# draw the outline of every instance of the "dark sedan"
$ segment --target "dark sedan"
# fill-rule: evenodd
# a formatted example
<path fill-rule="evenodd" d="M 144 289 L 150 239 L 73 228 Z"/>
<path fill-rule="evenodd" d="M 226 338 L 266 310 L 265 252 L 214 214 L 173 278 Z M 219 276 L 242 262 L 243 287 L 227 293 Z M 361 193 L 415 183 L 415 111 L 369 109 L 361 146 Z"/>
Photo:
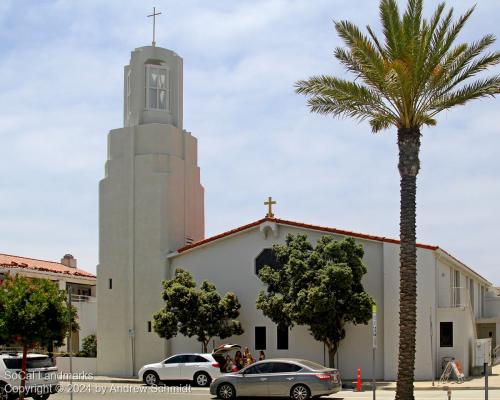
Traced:
<path fill-rule="evenodd" d="M 282 358 L 284 359 L 271 359 L 258 362 L 247 367 L 238 372 L 224 375 L 214 380 L 210 387 L 210 393 L 223 400 L 233 399 L 239 396 L 252 397 L 290 397 L 296 400 L 305 400 L 313 397 L 335 393 L 341 390 L 341 380 L 339 370 L 328 368 L 321 365 L 307 360 Z"/>

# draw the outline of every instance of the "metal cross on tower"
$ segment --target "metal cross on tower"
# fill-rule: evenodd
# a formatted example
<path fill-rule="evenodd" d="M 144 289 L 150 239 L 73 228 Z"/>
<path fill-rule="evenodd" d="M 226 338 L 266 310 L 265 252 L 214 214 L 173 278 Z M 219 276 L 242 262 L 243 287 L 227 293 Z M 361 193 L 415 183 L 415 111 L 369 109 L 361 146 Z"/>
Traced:
<path fill-rule="evenodd" d="M 266 216 L 266 217 L 271 218 L 275 217 L 272 211 L 273 211 L 272 209 L 273 205 L 277 204 L 277 202 L 272 200 L 272 197 L 268 197 L 268 201 L 264 202 L 265 203 L 263 204 L 268 206 L 268 212 Z"/>
<path fill-rule="evenodd" d="M 155 20 L 157 15 L 161 15 L 163 13 L 159 12 L 157 14 L 154 6 L 153 9 L 153 14 L 146 16 L 149 17 L 153 17 L 153 38 L 152 45 L 154 48 L 156 44 L 155 39 Z"/>

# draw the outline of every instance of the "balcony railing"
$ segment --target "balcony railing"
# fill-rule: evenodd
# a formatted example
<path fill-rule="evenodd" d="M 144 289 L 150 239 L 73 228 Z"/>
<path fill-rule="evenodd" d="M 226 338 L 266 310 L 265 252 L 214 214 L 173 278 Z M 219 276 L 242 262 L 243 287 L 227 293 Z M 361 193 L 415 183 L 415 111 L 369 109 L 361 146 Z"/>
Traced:
<path fill-rule="evenodd" d="M 92 303 L 96 302 L 96 297 L 83 295 L 78 295 L 72 294 L 71 296 L 71 300 L 73 303 L 77 303 L 82 302 Z"/>

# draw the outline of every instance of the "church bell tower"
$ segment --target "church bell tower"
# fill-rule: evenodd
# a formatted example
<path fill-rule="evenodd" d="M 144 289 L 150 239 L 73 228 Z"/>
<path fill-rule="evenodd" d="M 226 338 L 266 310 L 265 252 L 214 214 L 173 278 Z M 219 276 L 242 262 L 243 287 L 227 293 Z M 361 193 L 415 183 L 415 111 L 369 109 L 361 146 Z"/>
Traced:
<path fill-rule="evenodd" d="M 110 131 L 108 135 L 108 151 L 104 177 L 99 184 L 99 228 L 98 305 L 98 374 L 127 376 L 135 374 L 142 365 L 159 360 L 166 354 L 166 342 L 153 331 L 153 314 L 162 308 L 162 282 L 166 277 L 166 255 L 190 242 L 204 239 L 204 190 L 200 182 L 200 172 L 197 161 L 197 139 L 183 128 L 183 59 L 171 50 L 158 47 L 154 46 L 139 47 L 132 52 L 130 64 L 124 67 L 124 127 Z"/>

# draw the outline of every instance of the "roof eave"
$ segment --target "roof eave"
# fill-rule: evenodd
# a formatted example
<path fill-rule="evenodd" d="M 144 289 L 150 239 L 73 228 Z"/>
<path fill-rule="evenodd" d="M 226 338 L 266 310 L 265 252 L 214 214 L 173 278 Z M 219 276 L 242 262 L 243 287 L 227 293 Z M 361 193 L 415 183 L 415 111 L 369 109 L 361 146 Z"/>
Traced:
<path fill-rule="evenodd" d="M 493 284 L 481 275 L 461 261 L 453 256 L 445 250 L 440 247 L 438 247 L 435 251 L 439 256 L 444 258 L 453 264 L 458 265 L 478 278 L 484 283 L 489 286 L 493 286 Z"/>

